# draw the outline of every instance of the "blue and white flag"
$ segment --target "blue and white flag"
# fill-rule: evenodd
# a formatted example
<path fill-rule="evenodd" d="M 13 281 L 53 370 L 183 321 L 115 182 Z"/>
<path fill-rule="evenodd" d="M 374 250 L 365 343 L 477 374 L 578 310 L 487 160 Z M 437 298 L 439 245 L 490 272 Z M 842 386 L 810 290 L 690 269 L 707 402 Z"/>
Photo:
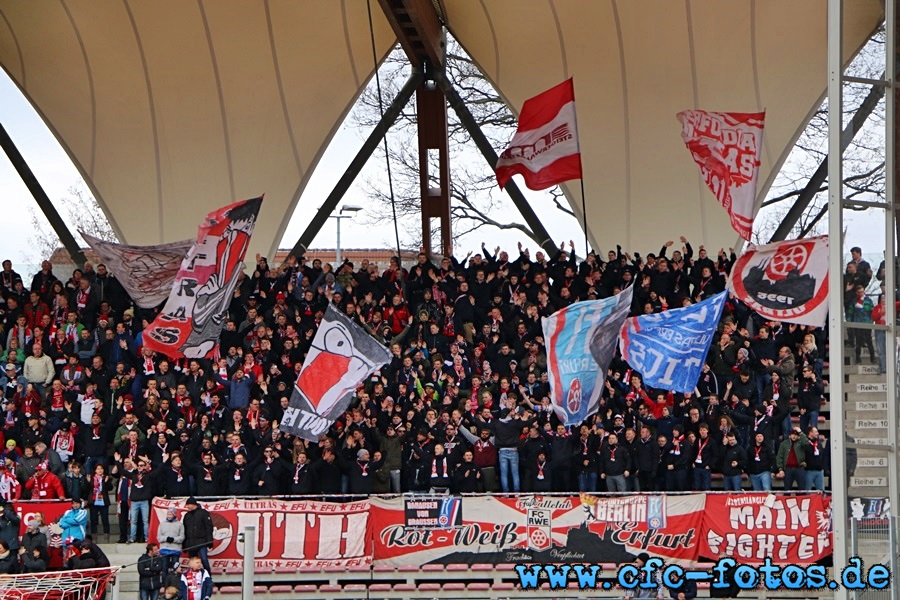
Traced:
<path fill-rule="evenodd" d="M 643 315 L 628 319 L 622 327 L 619 345 L 623 359 L 636 371 L 642 375 L 645 385 L 683 393 L 693 393 L 725 303 L 727 292 L 722 292 L 698 304 L 657 314 Z"/>
<path fill-rule="evenodd" d="M 614 355 L 619 332 L 630 310 L 634 290 L 630 287 L 614 297 L 598 300 L 575 303 L 542 320 L 544 339 L 546 346 L 552 405 L 560 420 L 567 426 L 580 424 L 590 415 L 596 412 L 610 363 Z"/>

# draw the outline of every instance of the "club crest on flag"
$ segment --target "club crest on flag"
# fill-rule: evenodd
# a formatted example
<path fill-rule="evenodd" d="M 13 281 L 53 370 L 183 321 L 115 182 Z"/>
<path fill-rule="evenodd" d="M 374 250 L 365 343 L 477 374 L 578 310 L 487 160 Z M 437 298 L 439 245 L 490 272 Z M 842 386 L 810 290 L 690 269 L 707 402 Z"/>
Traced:
<path fill-rule="evenodd" d="M 550 382 L 552 406 L 562 422 L 567 426 L 580 423 L 597 409 L 608 367 L 614 355 L 619 332 L 630 310 L 633 288 L 629 287 L 619 294 L 610 298 L 575 303 L 542 320 L 543 333 L 547 348 L 548 370 Z"/>
<path fill-rule="evenodd" d="M 750 249 L 744 252 L 734 265 L 728 285 L 738 299 L 767 319 L 814 326 L 823 326 L 827 312 L 828 278 L 828 236 L 823 236 L 765 245 Z"/>
<path fill-rule="evenodd" d="M 730 113 L 689 110 L 678 113 L 677 117 L 682 126 L 682 137 L 709 188 L 729 214 L 732 226 L 742 239 L 749 241 L 752 233 L 758 173 L 760 162 L 765 113 Z"/>

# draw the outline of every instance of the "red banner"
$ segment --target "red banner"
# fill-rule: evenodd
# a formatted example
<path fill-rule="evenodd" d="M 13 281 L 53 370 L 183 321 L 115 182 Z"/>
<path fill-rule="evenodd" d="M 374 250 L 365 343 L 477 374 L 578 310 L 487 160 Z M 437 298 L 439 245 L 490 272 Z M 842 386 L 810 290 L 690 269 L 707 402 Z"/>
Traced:
<path fill-rule="evenodd" d="M 797 495 L 779 495 L 763 493 L 747 493 L 732 495 L 707 495 L 700 550 L 700 554 L 712 558 L 719 557 L 721 553 L 742 563 L 761 563 L 769 556 L 775 564 L 803 564 L 816 562 L 832 553 L 831 498 L 820 494 Z"/>
<path fill-rule="evenodd" d="M 45 526 L 56 520 L 72 507 L 71 500 L 62 500 L 21 500 L 14 503 L 15 510 L 20 518 L 20 535 L 24 535 L 26 531 L 27 522 L 35 517 L 37 513 L 41 513 Z"/>
<path fill-rule="evenodd" d="M 776 564 L 810 564 L 832 553 L 830 497 L 817 494 L 792 495 L 756 493 L 695 495 L 637 494 L 618 496 L 544 496 L 494 497 L 410 496 L 345 503 L 264 499 L 232 499 L 203 503 L 212 516 L 214 544 L 208 555 L 214 569 L 239 567 L 246 553 L 238 535 L 248 526 L 256 527 L 256 571 L 270 571 L 277 567 L 340 567 L 373 564 L 394 566 L 436 564 L 630 563 L 641 552 L 687 567 L 717 559 L 722 554 L 751 565 L 769 556 Z M 172 505 L 182 517 L 185 500 L 155 499 L 151 513 L 151 534 Z M 58 503 L 32 503 L 48 514 Z"/>
<path fill-rule="evenodd" d="M 254 526 L 256 530 L 255 570 L 270 570 L 276 567 L 322 567 L 363 565 L 372 563 L 372 552 L 369 502 L 335 503 L 270 499 L 233 499 L 204 503 L 202 507 L 210 512 L 213 523 L 214 547 L 208 552 L 212 569 L 239 565 L 245 554 L 243 542 L 238 540 L 238 534 L 243 533 L 245 527 Z M 152 504 L 150 530 L 154 533 L 170 506 L 177 506 L 179 518 L 183 515 L 185 500 L 168 500 L 157 498 Z"/>
<path fill-rule="evenodd" d="M 499 186 L 503 188 L 515 173 L 522 175 L 528 189 L 543 190 L 572 179 L 580 179 L 582 175 L 581 157 L 578 141 L 573 78 L 566 81 L 526 101 L 521 108 L 517 130 L 506 150 L 501 154 L 495 166 L 495 170 Z"/>
<path fill-rule="evenodd" d="M 600 497 L 584 494 L 580 497 L 529 496 L 513 498 L 491 497 L 466 497 L 456 500 L 461 506 L 448 509 L 439 505 L 443 498 L 416 497 L 416 506 L 408 507 L 409 499 L 371 499 L 375 543 L 374 554 L 376 565 L 510 563 L 629 563 L 641 552 L 687 567 L 717 558 L 721 550 L 748 563 L 750 536 L 758 534 L 765 517 L 758 522 L 743 521 L 747 532 L 727 520 L 728 510 L 722 508 L 728 501 L 752 511 L 753 494 L 723 495 L 697 493 L 682 495 L 648 494 Z M 821 530 L 823 522 L 830 527 L 830 512 L 824 513 L 822 495 L 786 496 L 763 494 L 760 503 L 767 497 L 790 531 L 774 541 L 776 548 L 770 553 L 775 563 L 812 563 L 830 553 L 830 529 Z M 429 517 L 433 514 L 461 514 L 458 525 L 438 529 L 417 527 L 418 516 Z M 709 543 L 716 540 L 716 530 L 725 532 L 721 537 L 736 540 L 733 546 Z M 755 552 L 765 550 L 768 538 L 761 538 Z M 782 522 L 773 517 L 771 533 L 775 532 Z M 808 507 L 808 519 L 797 512 Z"/>

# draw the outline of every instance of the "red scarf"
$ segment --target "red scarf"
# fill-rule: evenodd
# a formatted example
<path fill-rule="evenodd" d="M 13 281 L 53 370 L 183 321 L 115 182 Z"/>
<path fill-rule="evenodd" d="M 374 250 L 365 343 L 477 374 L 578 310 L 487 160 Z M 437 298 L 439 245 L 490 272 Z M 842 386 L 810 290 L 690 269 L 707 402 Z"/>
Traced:
<path fill-rule="evenodd" d="M 59 411 L 64 410 L 64 403 L 63 390 L 53 390 L 52 399 L 51 410 L 55 411 Z"/>

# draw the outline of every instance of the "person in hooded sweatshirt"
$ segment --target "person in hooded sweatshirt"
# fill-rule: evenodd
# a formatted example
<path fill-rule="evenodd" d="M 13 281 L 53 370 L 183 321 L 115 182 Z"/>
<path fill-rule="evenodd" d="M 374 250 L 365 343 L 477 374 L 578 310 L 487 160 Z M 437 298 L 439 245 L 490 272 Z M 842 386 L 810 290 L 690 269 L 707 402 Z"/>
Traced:
<path fill-rule="evenodd" d="M 166 561 L 166 570 L 171 569 L 178 561 L 182 552 L 182 547 L 185 537 L 184 525 L 177 515 L 177 510 L 174 506 L 170 506 L 167 511 L 166 519 L 159 524 L 156 536 L 160 544 L 160 554 Z"/>

